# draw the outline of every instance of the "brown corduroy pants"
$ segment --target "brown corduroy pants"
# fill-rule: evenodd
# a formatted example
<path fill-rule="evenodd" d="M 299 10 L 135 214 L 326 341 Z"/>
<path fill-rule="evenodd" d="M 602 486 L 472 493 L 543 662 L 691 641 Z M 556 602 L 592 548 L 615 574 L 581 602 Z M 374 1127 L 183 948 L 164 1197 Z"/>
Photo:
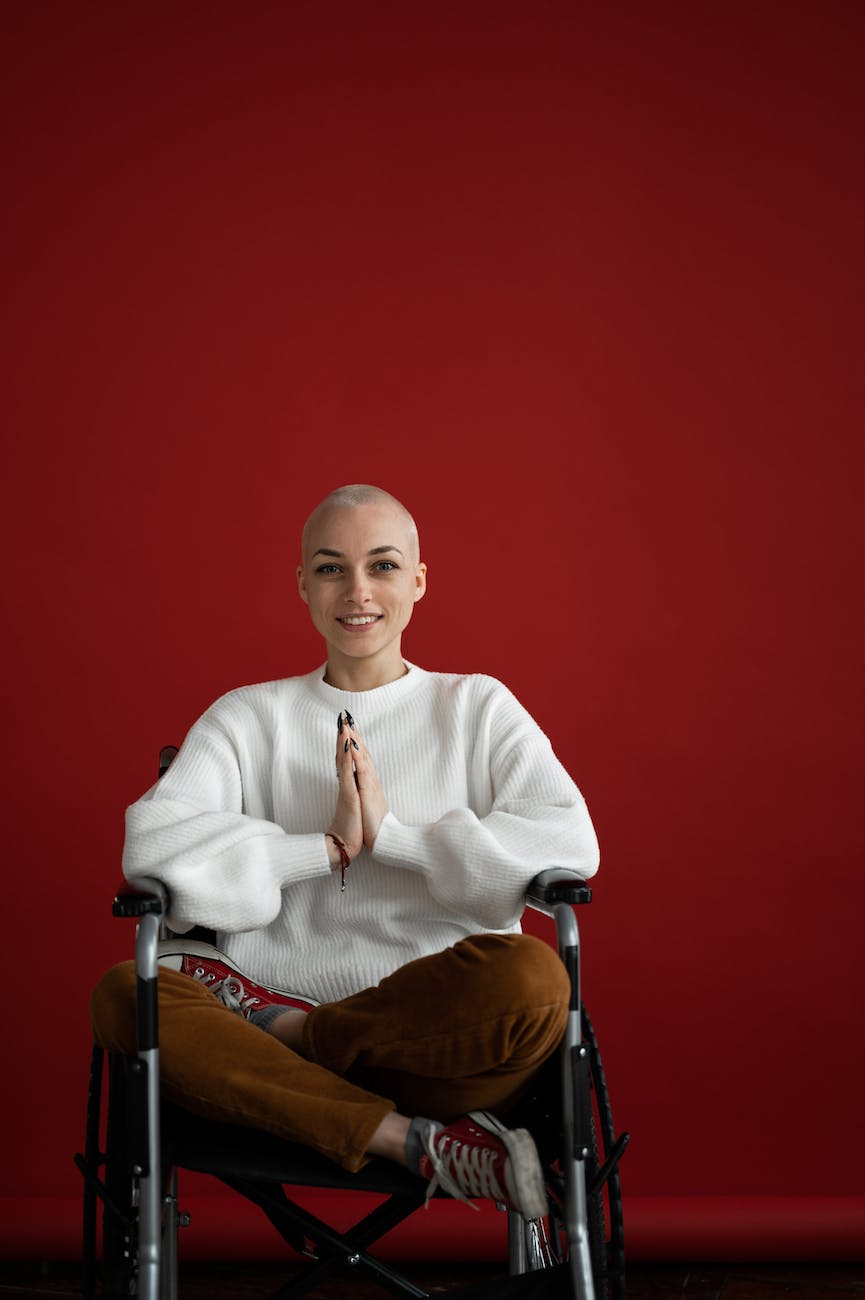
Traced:
<path fill-rule="evenodd" d="M 559 1043 L 564 1031 L 570 992 L 566 972 L 553 948 L 531 935 L 482 935 L 471 937 L 442 952 L 410 962 L 375 987 L 313 1009 L 304 1019 L 302 1055 L 226 1008 L 207 988 L 188 976 L 162 968 L 159 977 L 159 1038 L 161 1083 L 164 1095 L 184 1108 L 217 1120 L 259 1128 L 318 1150 L 352 1172 L 364 1165 L 368 1143 L 386 1114 L 396 1109 L 408 1116 L 420 1115 L 447 1122 L 472 1109 L 488 1109 L 504 1114 Z M 135 1052 L 135 969 L 131 961 L 110 969 L 92 993 L 91 1013 L 96 1041 L 103 1047 L 129 1054 Z"/>

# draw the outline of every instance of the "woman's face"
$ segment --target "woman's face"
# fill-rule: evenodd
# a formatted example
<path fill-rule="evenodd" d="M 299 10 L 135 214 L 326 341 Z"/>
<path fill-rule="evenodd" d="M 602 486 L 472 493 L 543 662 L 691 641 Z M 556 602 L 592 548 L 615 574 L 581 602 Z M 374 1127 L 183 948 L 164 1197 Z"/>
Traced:
<path fill-rule="evenodd" d="M 426 586 L 426 566 L 419 561 L 416 542 L 406 518 L 397 505 L 380 503 L 348 507 L 328 507 L 309 522 L 302 563 L 297 570 L 299 593 L 308 605 L 313 623 L 327 644 L 329 661 L 342 659 L 373 662 L 377 667 L 402 671 L 401 634 L 409 622 L 416 602 L 423 597 Z"/>

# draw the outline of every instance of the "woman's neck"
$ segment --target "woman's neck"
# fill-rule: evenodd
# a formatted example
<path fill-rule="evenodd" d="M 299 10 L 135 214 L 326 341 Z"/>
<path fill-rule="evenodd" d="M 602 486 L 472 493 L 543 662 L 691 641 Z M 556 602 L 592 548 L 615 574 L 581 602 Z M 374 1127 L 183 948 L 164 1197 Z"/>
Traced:
<path fill-rule="evenodd" d="M 378 688 L 401 678 L 409 671 L 401 657 L 397 663 L 378 664 L 369 661 L 343 660 L 329 657 L 323 680 L 332 687 L 351 693 L 360 693 Z"/>

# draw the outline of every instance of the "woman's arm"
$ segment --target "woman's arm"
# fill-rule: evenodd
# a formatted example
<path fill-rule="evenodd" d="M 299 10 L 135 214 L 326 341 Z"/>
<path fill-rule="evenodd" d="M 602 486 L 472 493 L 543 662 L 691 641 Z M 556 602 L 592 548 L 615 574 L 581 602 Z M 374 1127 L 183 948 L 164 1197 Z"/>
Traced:
<path fill-rule="evenodd" d="M 390 810 L 380 824 L 372 853 L 377 860 L 423 873 L 432 895 L 448 909 L 468 913 L 482 926 L 495 929 L 513 926 L 523 911 L 526 886 L 539 871 L 552 866 L 569 867 L 585 879 L 595 874 L 599 863 L 598 842 L 583 796 L 552 751 L 550 742 L 527 712 L 499 682 L 495 691 L 484 699 L 475 717 L 459 719 L 465 731 L 469 786 L 484 793 L 475 807 L 457 807 L 427 825 L 405 825 Z"/>
<path fill-rule="evenodd" d="M 274 822 L 245 815 L 240 766 L 229 737 L 203 719 L 192 728 L 171 768 L 151 790 L 127 810 L 122 872 L 131 882 L 142 876 L 156 877 L 167 886 L 171 899 L 169 925 L 180 932 L 199 924 L 226 931 L 250 930 L 267 925 L 280 912 L 282 887 L 292 882 L 327 874 L 332 870 L 324 834 L 290 834 Z"/>

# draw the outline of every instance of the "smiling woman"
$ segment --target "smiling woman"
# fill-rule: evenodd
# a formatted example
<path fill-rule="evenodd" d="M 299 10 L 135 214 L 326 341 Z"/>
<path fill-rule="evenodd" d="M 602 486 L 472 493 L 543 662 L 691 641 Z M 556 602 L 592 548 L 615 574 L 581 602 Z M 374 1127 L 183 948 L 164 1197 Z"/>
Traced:
<path fill-rule="evenodd" d="M 407 671 L 401 655 L 401 637 L 416 604 L 426 591 L 426 565 L 420 561 L 417 527 L 406 508 L 388 493 L 366 484 L 337 489 L 316 507 L 305 526 L 302 541 L 303 559 L 297 570 L 299 593 L 309 607 L 313 624 L 324 639 L 329 654 L 325 679 L 332 686 L 353 691 L 367 691 L 395 680 Z"/>
<path fill-rule="evenodd" d="M 500 1122 L 562 1040 L 571 984 L 555 950 L 519 929 L 527 884 L 552 861 L 588 878 L 598 867 L 597 841 L 583 798 L 537 725 L 502 683 L 489 676 L 429 672 L 402 659 L 401 637 L 427 587 L 415 523 L 404 506 L 381 488 L 357 485 L 334 491 L 313 510 L 303 531 L 297 588 L 326 647 L 326 663 L 307 675 L 240 688 L 219 699 L 192 728 L 170 770 L 128 813 L 124 868 L 128 878 L 157 877 L 170 890 L 172 929 L 184 932 L 197 923 L 217 932 L 218 948 L 204 961 L 198 948 L 175 946 L 159 986 L 160 1050 L 163 1084 L 181 1103 L 215 1118 L 242 1113 L 249 1124 L 311 1146 L 352 1171 L 374 1155 L 387 1157 L 456 1196 L 488 1196 L 535 1220 L 546 1210 L 543 1176 L 533 1137 Z M 93 1019 L 99 1042 L 116 1050 L 129 1049 L 136 974 L 129 962 L 107 974 L 93 996 Z M 226 984 L 256 991 L 230 1008 L 213 997 Z M 188 977 L 208 970 L 208 988 Z"/>

